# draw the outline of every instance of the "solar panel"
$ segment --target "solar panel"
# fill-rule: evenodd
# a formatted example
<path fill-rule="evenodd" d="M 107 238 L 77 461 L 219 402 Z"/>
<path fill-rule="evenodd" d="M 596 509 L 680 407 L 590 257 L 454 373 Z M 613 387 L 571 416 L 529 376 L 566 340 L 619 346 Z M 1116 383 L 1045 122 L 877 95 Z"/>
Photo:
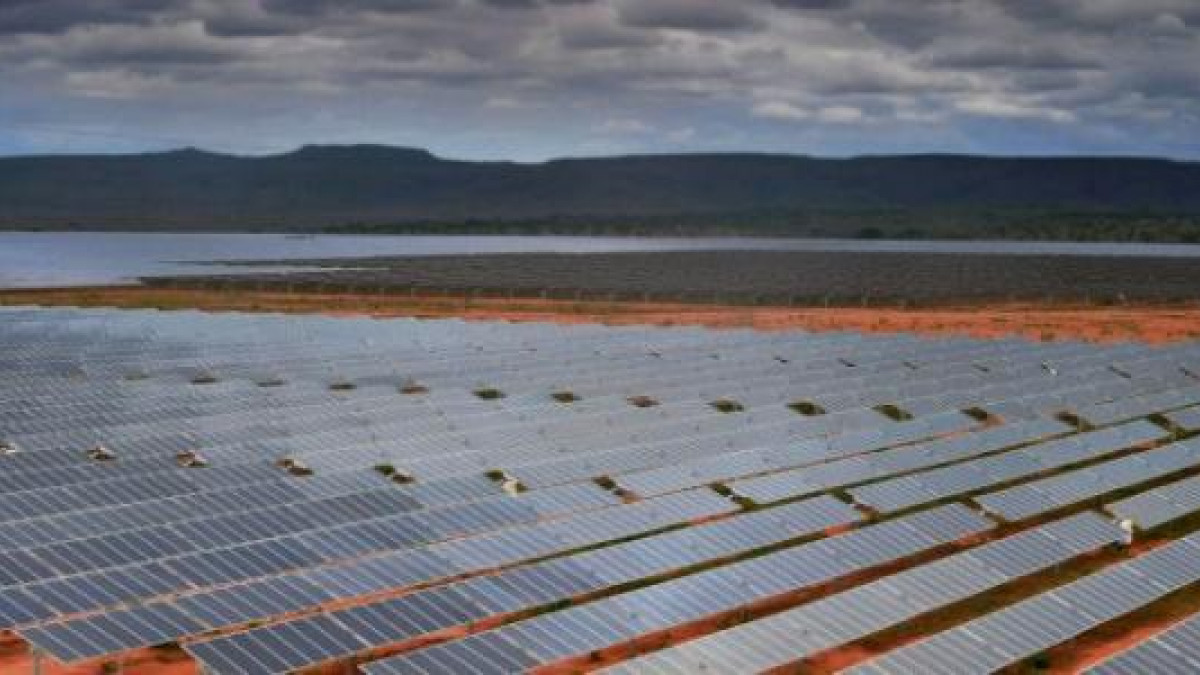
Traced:
<path fill-rule="evenodd" d="M 26 308 L 0 311 L 0 612 L 0 629 L 15 629 L 52 657 L 81 663 L 172 640 L 206 653 L 219 672 L 268 672 L 360 657 L 373 648 L 456 634 L 473 621 L 544 611 L 473 639 L 449 641 L 445 652 L 416 650 L 408 662 L 437 670 L 536 666 L 867 569 L 989 528 L 992 522 L 960 505 L 893 518 L 889 511 L 979 492 L 1005 479 L 1026 482 L 1026 509 L 1060 508 L 1094 485 L 1126 487 L 1181 466 L 1187 441 L 1107 463 L 1087 481 L 1043 483 L 1042 472 L 1100 460 L 1125 447 L 1165 438 L 1167 431 L 1138 418 L 1163 413 L 1185 430 L 1196 407 L 1198 347 L 1107 346 L 891 336 L 441 321 Z M 942 578 L 907 576 L 867 590 L 832 623 L 796 629 L 793 644 L 819 645 L 969 592 L 973 585 L 1036 571 L 1112 535 L 1111 524 L 1088 517 L 1010 548 L 973 547 L 976 556 L 938 570 Z M 1147 527 L 1193 510 L 1193 485 L 1185 481 L 1110 506 Z M 766 633 L 714 647 L 713 661 L 747 669 L 787 641 Z M 882 513 L 883 523 L 863 524 L 863 513 L 827 492 L 844 489 Z M 1154 578 L 1167 585 L 1186 579 L 1189 565 L 1166 557 Z M 1050 417 L 1064 410 L 1105 427 L 1084 434 Z M 1146 593 L 1126 583 L 1117 594 L 1132 602 Z M 604 596 L 562 611 L 563 599 Z M 982 421 L 976 408 L 1003 414 Z"/>
<path fill-rule="evenodd" d="M 25 630 L 21 636 L 39 649 L 54 654 L 64 662 L 81 661 L 134 649 L 174 641 L 178 636 L 202 632 L 206 626 L 171 605 L 152 608 L 137 608 L 110 612 L 74 622 L 68 625 L 52 625 Z"/>
<path fill-rule="evenodd" d="M 1192 673 L 1200 669 L 1200 616 L 1194 614 L 1189 617 L 1139 643 L 1112 656 L 1084 671 L 1085 675 L 1141 675 L 1145 673 L 1160 673 L 1167 675 Z"/>
<path fill-rule="evenodd" d="M 256 674 L 291 672 L 309 663 L 319 663 L 322 654 L 334 654 L 338 656 L 350 656 L 365 646 L 350 632 L 327 617 L 318 615 L 251 633 L 236 634 L 230 637 L 223 650 L 210 650 L 202 643 L 191 647 L 196 655 L 221 673 Z"/>
<path fill-rule="evenodd" d="M 1186 478 L 1109 504 L 1105 507 L 1118 518 L 1130 520 L 1140 528 L 1147 529 L 1155 527 L 1188 515 L 1200 509 L 1200 478 Z"/>
<path fill-rule="evenodd" d="M 989 511 L 1010 520 L 1019 520 L 1043 513 L 1110 492 L 1172 474 L 1200 463 L 1200 441 L 1181 441 L 1153 451 L 1140 453 L 1049 477 L 978 497 L 976 501 Z"/>
<path fill-rule="evenodd" d="M 1164 416 L 1172 423 L 1183 430 L 1190 432 L 1200 430 L 1200 406 L 1174 412 L 1168 413 Z"/>
<path fill-rule="evenodd" d="M 1041 443 L 1027 448 L 875 483 L 849 491 L 856 501 L 884 511 L 891 511 L 981 489 L 994 484 L 1034 475 L 1046 470 L 1065 466 L 1089 459 L 1098 458 L 1135 445 L 1161 439 L 1165 434 L 1162 429 L 1148 422 L 1138 421 L 1118 426 Z"/>
<path fill-rule="evenodd" d="M 638 635 L 697 620 L 783 592 L 822 583 L 874 565 L 893 560 L 986 529 L 990 524 L 960 506 L 954 505 L 717 568 L 522 621 L 475 636 L 475 642 L 457 641 L 368 664 L 362 668 L 370 674 L 410 672 L 421 663 L 454 661 L 465 657 L 475 644 L 484 644 L 497 650 L 518 649 L 544 665 L 628 640 Z M 703 602 L 687 604 L 686 598 L 703 598 Z M 790 570 L 792 575 L 779 576 L 782 570 Z M 491 667 L 482 672 L 498 672 Z"/>
<path fill-rule="evenodd" d="M 815 465 L 801 469 L 734 481 L 728 486 L 737 493 L 758 502 L 770 502 L 800 494 L 815 492 L 832 487 L 860 483 L 909 471 L 969 458 L 1066 431 L 1061 423 L 1048 420 L 1038 420 L 960 435 L 947 439 L 875 453 L 871 455 Z"/>
<path fill-rule="evenodd" d="M 860 515 L 843 503 L 826 496 L 744 515 L 563 558 L 559 558 L 395 599 L 329 614 L 341 624 L 351 628 L 365 642 L 376 648 L 450 628 L 493 614 L 505 614 L 551 604 L 596 591 L 819 532 L 823 529 L 856 521 Z M 367 618 L 381 614 L 405 615 L 409 620 L 393 624 L 389 629 L 371 628 Z M 221 648 L 228 638 L 217 638 L 203 642 L 205 649 L 196 653 L 198 659 Z M 244 640 L 238 637 L 231 648 L 237 650 Z"/>
<path fill-rule="evenodd" d="M 1098 625 L 1140 608 L 1186 585 L 1200 580 L 1200 546 L 1193 537 L 1185 537 L 1134 559 L 1093 573 L 1059 588 L 1053 589 L 878 657 L 848 671 L 853 674 L 872 675 L 909 672 L 913 663 L 925 664 L 931 672 L 989 673 L 1068 640 Z M 962 648 L 964 640 L 986 645 L 986 649 L 966 650 Z"/>
<path fill-rule="evenodd" d="M 833 595 L 817 601 L 633 659 L 603 670 L 607 673 L 723 672 L 730 667 L 739 672 L 757 672 L 780 666 L 868 636 L 932 610 L 953 603 L 1015 579 L 1068 560 L 1081 553 L 1120 541 L 1120 531 L 1094 514 L 1084 513 L 937 560 Z M 893 670 L 874 671 L 864 665 L 862 672 L 967 672 L 934 668 L 914 659 L 898 658 Z M 954 647 L 947 641 L 947 650 L 970 647 L 977 658 L 987 659 L 987 648 L 972 649 L 979 643 L 968 635 L 955 636 Z M 1073 549 L 1058 543 L 1058 535 L 1063 532 L 1091 532 L 1089 540 L 1078 539 Z"/>

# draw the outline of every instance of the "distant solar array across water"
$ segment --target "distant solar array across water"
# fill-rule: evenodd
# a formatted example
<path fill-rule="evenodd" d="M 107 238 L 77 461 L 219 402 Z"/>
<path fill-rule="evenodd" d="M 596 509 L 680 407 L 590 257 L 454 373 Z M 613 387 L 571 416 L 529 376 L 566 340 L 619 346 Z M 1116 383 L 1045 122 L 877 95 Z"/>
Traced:
<path fill-rule="evenodd" d="M 861 673 L 986 672 L 1014 664 L 1191 589 L 1199 581 L 1200 515 L 1200 345 L 1106 345 L 887 335 L 109 310 L 10 308 L 0 312 L 0 624 L 30 644 L 31 658 L 69 663 L 134 662 L 147 648 L 175 644 L 210 673 L 284 673 L 344 663 L 371 673 L 512 673 L 551 667 L 629 672 L 751 672 L 799 663 L 962 603 L 1086 557 L 1096 567 L 1083 577 L 1046 582 L 1019 599 L 847 668 Z M 1095 672 L 1120 672 L 1167 657 L 1200 661 L 1188 623 L 1104 662 Z M 1153 551 L 1117 547 L 1134 530 L 1168 533 Z"/>

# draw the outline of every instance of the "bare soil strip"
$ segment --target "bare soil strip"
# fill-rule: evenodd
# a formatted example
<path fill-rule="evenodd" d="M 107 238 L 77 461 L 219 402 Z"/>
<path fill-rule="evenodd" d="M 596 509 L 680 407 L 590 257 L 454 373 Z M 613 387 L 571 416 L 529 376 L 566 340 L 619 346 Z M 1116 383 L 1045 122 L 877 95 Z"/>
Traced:
<path fill-rule="evenodd" d="M 307 313 L 385 317 L 460 318 L 479 320 L 537 321 L 623 325 L 700 325 L 716 328 L 751 328 L 761 330 L 851 331 L 881 333 L 906 332 L 929 335 L 960 335 L 980 337 L 1020 336 L 1036 340 L 1083 340 L 1097 342 L 1141 341 L 1163 343 L 1200 338 L 1200 303 L 1104 306 L 1020 303 L 970 303 L 940 308 L 782 307 L 755 307 L 624 301 L 589 301 L 327 293 L 293 293 L 262 291 L 165 289 L 133 286 L 0 291 L 0 304 L 225 311 Z"/>

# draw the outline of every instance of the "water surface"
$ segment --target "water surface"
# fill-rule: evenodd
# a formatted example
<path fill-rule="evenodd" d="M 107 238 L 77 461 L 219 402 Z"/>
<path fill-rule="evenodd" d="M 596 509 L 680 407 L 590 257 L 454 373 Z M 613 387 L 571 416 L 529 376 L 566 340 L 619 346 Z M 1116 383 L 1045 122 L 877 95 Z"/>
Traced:
<path fill-rule="evenodd" d="M 208 274 L 214 270 L 202 262 L 214 261 L 287 260 L 314 258 L 349 258 L 366 256 L 536 252 L 562 252 L 567 253 L 684 250 L 786 250 L 809 251 L 981 253 L 1200 257 L 1200 245 L 1098 244 L 1031 242 L 976 242 L 737 238 L 672 238 L 533 236 L 400 236 L 247 234 L 105 233 L 46 233 L 0 232 L 0 287 L 57 287 L 137 283 L 138 276 Z M 237 273 L 239 267 L 222 267 L 221 273 Z"/>

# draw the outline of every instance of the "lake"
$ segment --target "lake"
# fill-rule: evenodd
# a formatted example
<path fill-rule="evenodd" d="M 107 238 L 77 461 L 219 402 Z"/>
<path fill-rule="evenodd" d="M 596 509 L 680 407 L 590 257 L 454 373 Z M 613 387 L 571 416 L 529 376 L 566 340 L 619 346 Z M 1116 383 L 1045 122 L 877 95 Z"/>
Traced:
<path fill-rule="evenodd" d="M 928 252 L 962 254 L 1035 254 L 1200 257 L 1200 245 L 1092 244 L 1045 242 L 975 242 L 737 238 L 671 238 L 531 236 L 397 236 L 242 234 L 218 233 L 194 234 L 156 233 L 44 233 L 0 232 L 0 288 L 58 287 L 136 283 L 138 277 L 154 275 L 211 274 L 215 270 L 204 262 L 358 257 L 378 255 L 419 255 L 538 252 L 588 253 L 597 252 L 691 250 L 768 250 L 882 252 Z M 220 273 L 237 273 L 239 267 L 220 267 Z"/>

